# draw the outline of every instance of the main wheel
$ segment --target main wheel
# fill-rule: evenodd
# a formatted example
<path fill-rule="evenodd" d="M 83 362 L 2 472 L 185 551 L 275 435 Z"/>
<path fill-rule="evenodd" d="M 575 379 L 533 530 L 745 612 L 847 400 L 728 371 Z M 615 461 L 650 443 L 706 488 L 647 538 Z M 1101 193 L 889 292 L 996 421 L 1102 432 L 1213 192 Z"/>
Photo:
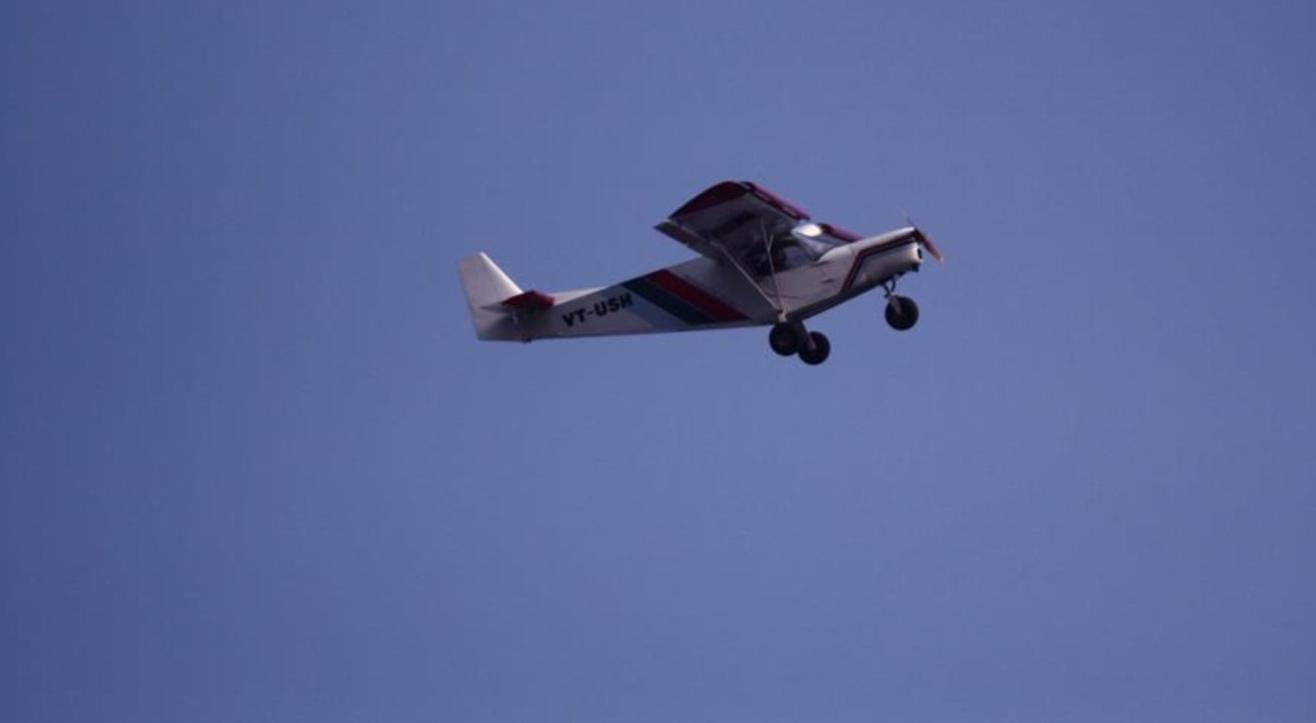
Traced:
<path fill-rule="evenodd" d="M 917 323 L 919 316 L 919 309 L 913 300 L 907 297 L 892 295 L 889 299 L 885 311 L 885 317 L 888 324 L 894 329 L 901 331 L 910 329 Z"/>
<path fill-rule="evenodd" d="M 801 347 L 798 353 L 801 360 L 810 365 L 817 365 L 822 363 L 828 358 L 830 351 L 830 344 L 828 338 L 820 332 L 814 331 L 809 334 L 813 344 L 813 348 Z"/>
<path fill-rule="evenodd" d="M 774 352 L 782 356 L 790 356 L 796 354 L 801 346 L 799 335 L 795 327 L 790 324 L 782 322 L 774 325 L 769 333 L 769 344 Z"/>

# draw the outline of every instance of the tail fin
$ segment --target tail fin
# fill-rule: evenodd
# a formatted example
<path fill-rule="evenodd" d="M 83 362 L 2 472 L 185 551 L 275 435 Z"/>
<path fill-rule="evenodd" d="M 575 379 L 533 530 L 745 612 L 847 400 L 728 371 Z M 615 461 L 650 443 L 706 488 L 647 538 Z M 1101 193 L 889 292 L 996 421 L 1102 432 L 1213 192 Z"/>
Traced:
<path fill-rule="evenodd" d="M 519 295 L 522 291 L 487 255 L 482 252 L 461 259 L 459 266 L 459 274 L 471 311 L 494 305 L 508 298 Z"/>
<path fill-rule="evenodd" d="M 459 276 L 465 292 L 472 321 L 478 338 L 490 340 L 509 340 L 521 338 L 510 319 L 510 313 L 523 308 L 540 308 L 552 305 L 552 298 L 537 292 L 523 292 L 485 253 L 477 253 L 461 260 L 459 264 Z"/>

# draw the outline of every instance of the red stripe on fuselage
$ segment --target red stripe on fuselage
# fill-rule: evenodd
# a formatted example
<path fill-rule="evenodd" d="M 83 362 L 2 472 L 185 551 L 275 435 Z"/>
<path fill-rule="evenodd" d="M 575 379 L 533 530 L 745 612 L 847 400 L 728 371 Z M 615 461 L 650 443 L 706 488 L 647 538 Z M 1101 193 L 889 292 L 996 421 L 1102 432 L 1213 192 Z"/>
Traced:
<path fill-rule="evenodd" d="M 664 269 L 651 273 L 646 277 L 650 282 L 710 317 L 717 322 L 745 321 L 748 317 L 739 311 L 671 272 Z"/>

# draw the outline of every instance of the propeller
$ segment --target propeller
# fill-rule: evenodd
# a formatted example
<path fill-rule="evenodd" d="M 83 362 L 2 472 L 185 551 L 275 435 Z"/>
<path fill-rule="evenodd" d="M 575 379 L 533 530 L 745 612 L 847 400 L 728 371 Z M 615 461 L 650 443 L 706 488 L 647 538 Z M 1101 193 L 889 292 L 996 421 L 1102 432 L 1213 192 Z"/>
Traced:
<path fill-rule="evenodd" d="M 907 215 L 905 218 L 907 225 L 913 228 L 916 240 L 940 263 L 944 263 L 944 258 L 940 251 L 930 237 Z"/>

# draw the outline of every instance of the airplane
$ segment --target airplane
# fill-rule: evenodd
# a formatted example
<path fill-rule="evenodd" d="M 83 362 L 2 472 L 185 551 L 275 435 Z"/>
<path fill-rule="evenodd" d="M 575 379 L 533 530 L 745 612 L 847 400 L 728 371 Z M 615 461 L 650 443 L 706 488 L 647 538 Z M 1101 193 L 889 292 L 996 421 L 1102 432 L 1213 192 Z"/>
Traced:
<path fill-rule="evenodd" d="M 927 235 L 913 224 L 867 238 L 830 224 L 813 222 L 805 211 L 751 181 L 726 181 L 711 186 L 675 210 L 654 228 L 697 252 L 699 257 L 609 286 L 559 292 L 523 291 L 482 251 L 460 260 L 459 271 L 477 338 L 484 340 L 531 340 L 700 330 L 772 325 L 768 337 L 770 349 L 782 356 L 797 356 L 808 365 L 821 364 L 830 355 L 830 342 L 823 333 L 806 329 L 805 320 L 875 288 L 882 288 L 886 297 L 885 319 L 892 328 L 902 331 L 913 328 L 920 314 L 914 300 L 895 294 L 898 279 L 921 268 L 925 251 L 940 262 L 943 256 Z"/>

